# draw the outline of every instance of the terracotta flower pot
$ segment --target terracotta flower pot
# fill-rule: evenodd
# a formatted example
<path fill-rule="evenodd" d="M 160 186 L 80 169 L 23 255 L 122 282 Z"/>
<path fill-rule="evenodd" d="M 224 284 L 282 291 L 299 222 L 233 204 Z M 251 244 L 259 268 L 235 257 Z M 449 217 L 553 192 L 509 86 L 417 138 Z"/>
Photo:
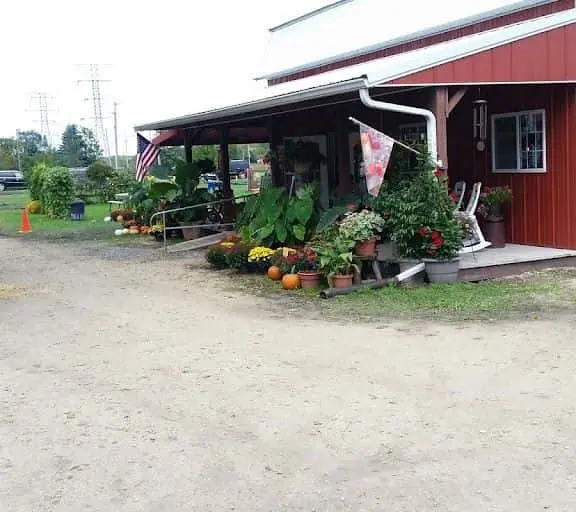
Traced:
<path fill-rule="evenodd" d="M 299 271 L 298 276 L 300 277 L 301 287 L 305 289 L 318 288 L 320 285 L 321 277 L 321 273 L 317 271 Z"/>
<path fill-rule="evenodd" d="M 373 256 L 376 252 L 376 238 L 369 240 L 356 243 L 355 250 L 355 254 L 362 257 L 368 257 Z"/>
<path fill-rule="evenodd" d="M 332 286 L 335 288 L 344 288 L 352 286 L 353 282 L 353 277 L 355 277 L 352 274 L 348 275 L 334 275 L 332 278 Z"/>

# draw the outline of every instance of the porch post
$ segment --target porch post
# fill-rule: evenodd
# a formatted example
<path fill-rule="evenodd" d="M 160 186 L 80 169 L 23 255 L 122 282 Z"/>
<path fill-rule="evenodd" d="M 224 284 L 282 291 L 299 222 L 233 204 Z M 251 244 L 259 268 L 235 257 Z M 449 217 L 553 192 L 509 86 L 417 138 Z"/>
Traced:
<path fill-rule="evenodd" d="M 273 123 L 268 126 L 269 140 L 269 146 L 271 152 L 275 152 L 281 144 L 281 137 L 278 136 L 278 131 L 275 127 Z M 273 186 L 277 187 L 282 186 L 282 179 L 280 166 L 278 160 L 272 158 L 270 165 Z"/>
<path fill-rule="evenodd" d="M 222 127 L 220 130 L 220 143 L 219 158 L 220 156 L 219 168 L 222 174 L 222 191 L 223 199 L 228 199 L 233 197 L 230 178 L 229 167 L 229 148 L 228 144 L 229 138 L 229 131 L 228 127 Z M 224 222 L 227 223 L 233 221 L 235 214 L 235 204 L 231 201 L 224 203 L 223 207 L 224 215 Z"/>
<path fill-rule="evenodd" d="M 444 168 L 448 168 L 447 126 L 447 122 L 449 104 L 448 87 L 436 87 L 433 89 L 432 104 L 432 110 L 436 116 L 437 124 L 437 143 L 438 159 L 441 160 Z"/>
<path fill-rule="evenodd" d="M 185 159 L 186 163 L 191 163 L 192 161 L 192 135 L 190 131 L 191 130 L 184 130 L 183 134 L 184 142 L 184 147 Z"/>
<path fill-rule="evenodd" d="M 348 194 L 352 191 L 352 185 L 350 163 L 350 152 L 348 134 L 348 127 L 346 123 L 340 122 L 338 127 L 336 143 L 337 159 L 336 157 L 337 164 L 338 186 L 337 188 L 339 195 L 344 196 Z"/>

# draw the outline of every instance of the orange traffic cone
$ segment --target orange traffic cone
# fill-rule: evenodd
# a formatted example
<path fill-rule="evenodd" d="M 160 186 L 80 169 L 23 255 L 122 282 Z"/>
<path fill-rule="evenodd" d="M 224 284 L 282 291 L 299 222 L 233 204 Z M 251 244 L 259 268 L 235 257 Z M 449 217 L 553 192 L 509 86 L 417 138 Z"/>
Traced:
<path fill-rule="evenodd" d="M 19 232 L 22 233 L 28 233 L 32 232 L 32 230 L 29 218 L 28 209 L 24 208 L 22 212 L 21 219 L 21 223 Z"/>

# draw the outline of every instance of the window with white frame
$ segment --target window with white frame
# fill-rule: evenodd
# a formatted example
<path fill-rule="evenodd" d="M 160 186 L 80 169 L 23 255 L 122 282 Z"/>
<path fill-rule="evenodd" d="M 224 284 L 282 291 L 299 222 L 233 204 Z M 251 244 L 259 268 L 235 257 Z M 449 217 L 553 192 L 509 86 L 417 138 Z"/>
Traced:
<path fill-rule="evenodd" d="M 546 172 L 546 141 L 545 110 L 534 110 L 514 113 L 492 115 L 492 166 L 493 172 Z"/>

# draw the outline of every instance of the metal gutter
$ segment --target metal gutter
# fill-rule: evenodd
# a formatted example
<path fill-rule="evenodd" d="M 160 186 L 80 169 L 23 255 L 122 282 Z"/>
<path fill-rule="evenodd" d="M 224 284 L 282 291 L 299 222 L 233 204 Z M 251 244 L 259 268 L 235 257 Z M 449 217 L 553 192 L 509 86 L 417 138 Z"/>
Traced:
<path fill-rule="evenodd" d="M 365 85 L 365 77 L 360 77 L 304 90 L 297 91 L 278 96 L 273 96 L 252 101 L 245 103 L 175 118 L 167 119 L 135 126 L 135 131 L 146 131 L 167 129 L 193 125 L 217 119 L 221 119 L 258 111 L 326 97 L 351 92 L 356 92 Z"/>
<path fill-rule="evenodd" d="M 254 80 L 272 80 L 327 65 L 337 62 L 373 53 L 407 43 L 416 40 L 436 35 L 479 23 L 502 16 L 512 14 L 558 1 L 559 0 L 521 0 L 520 2 L 504 7 L 496 9 L 479 14 L 413 33 L 383 42 L 353 50 L 340 54 L 279 71 L 259 76 Z M 514 25 L 527 21 L 509 24 Z M 556 15 L 560 13 L 554 13 L 547 16 Z"/>
<path fill-rule="evenodd" d="M 437 149 L 437 123 L 435 114 L 432 111 L 420 108 L 404 105 L 378 101 L 371 98 L 367 86 L 359 90 L 360 99 L 366 107 L 382 111 L 386 111 L 424 117 L 427 124 L 427 141 L 429 153 L 435 163 L 438 158 Z"/>

